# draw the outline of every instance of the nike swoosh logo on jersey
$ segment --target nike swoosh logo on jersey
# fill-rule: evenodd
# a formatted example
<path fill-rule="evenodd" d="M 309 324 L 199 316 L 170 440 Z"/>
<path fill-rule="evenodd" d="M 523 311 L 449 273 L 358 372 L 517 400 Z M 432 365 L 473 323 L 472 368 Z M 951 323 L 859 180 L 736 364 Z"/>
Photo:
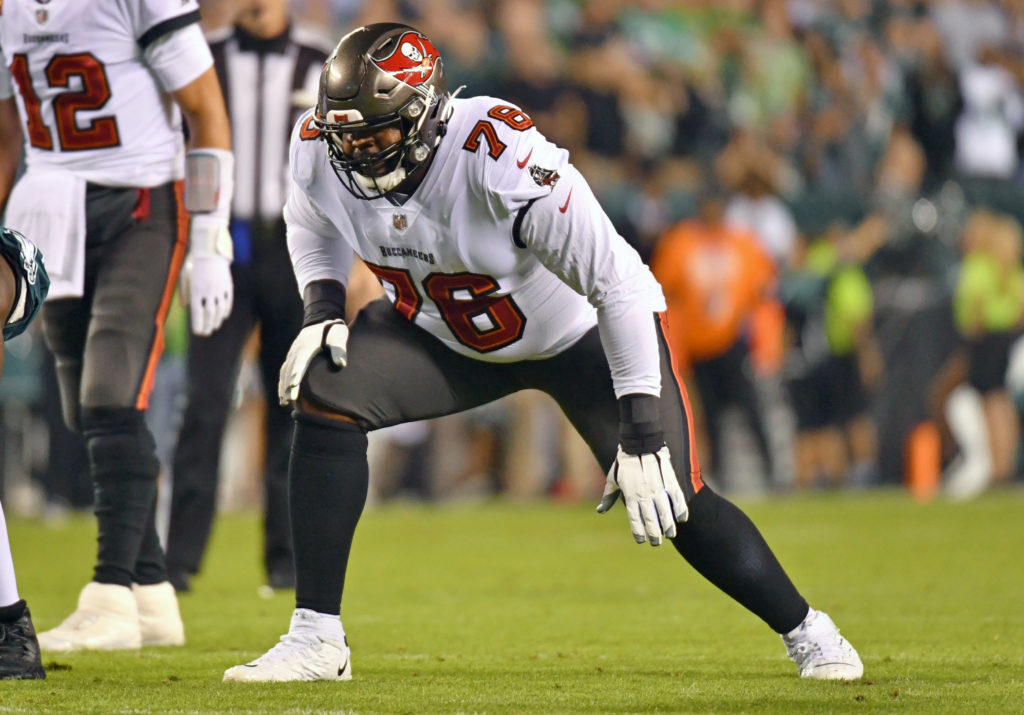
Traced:
<path fill-rule="evenodd" d="M 524 168 L 532 155 L 532 147 L 525 158 L 521 161 L 517 161 L 517 167 L 521 169 Z"/>
<path fill-rule="evenodd" d="M 565 203 L 558 209 L 562 213 L 566 213 L 572 193 L 572 189 L 571 187 Z"/>

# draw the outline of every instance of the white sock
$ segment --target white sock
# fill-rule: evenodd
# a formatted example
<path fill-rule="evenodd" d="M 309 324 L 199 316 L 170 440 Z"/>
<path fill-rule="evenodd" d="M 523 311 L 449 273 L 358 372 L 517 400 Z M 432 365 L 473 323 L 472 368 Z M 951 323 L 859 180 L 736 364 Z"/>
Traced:
<path fill-rule="evenodd" d="M 314 634 L 332 640 L 344 642 L 345 634 L 339 615 L 321 613 L 308 609 L 295 609 L 291 620 L 289 632 L 294 633 L 305 633 Z"/>
<path fill-rule="evenodd" d="M 18 592 L 13 562 L 2 504 L 0 504 L 0 607 L 9 606 L 20 600 Z"/>

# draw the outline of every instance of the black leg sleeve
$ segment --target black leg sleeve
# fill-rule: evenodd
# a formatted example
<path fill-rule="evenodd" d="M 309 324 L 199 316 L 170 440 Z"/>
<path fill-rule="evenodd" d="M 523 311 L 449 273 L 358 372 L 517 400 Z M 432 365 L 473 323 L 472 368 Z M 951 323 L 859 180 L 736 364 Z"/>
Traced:
<path fill-rule="evenodd" d="M 98 523 L 98 555 L 94 581 L 130 586 L 143 545 L 156 546 L 155 553 L 146 553 L 147 561 L 156 560 L 155 568 L 161 569 L 163 556 L 156 537 L 152 516 L 156 498 L 159 464 L 155 455 L 155 443 L 145 424 L 142 412 L 131 408 L 94 408 L 82 410 L 82 427 L 89 458 L 90 471 L 95 487 L 95 511 Z"/>
<path fill-rule="evenodd" d="M 777 633 L 785 633 L 798 626 L 807 614 L 808 605 L 792 583 L 757 528 L 740 509 L 705 486 L 689 503 L 690 513 L 688 521 L 678 525 L 678 536 L 672 540 L 676 549 L 700 574 L 763 620 Z"/>
<path fill-rule="evenodd" d="M 296 606 L 330 614 L 339 614 L 346 570 L 355 529 L 364 507 L 368 490 L 367 436 L 361 429 L 354 425 L 297 413 L 289 469 L 290 508 L 296 572 Z"/>
<path fill-rule="evenodd" d="M 156 499 L 154 499 L 143 533 L 143 537 L 133 575 L 133 581 L 141 585 L 154 585 L 168 580 L 168 575 L 163 548 L 160 543 L 155 523 L 156 505 Z"/>

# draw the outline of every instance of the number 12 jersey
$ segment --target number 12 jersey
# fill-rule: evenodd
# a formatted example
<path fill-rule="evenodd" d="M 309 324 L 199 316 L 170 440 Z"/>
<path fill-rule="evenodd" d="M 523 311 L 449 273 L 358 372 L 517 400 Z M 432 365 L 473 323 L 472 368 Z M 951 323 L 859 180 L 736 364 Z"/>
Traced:
<path fill-rule="evenodd" d="M 15 94 L 26 140 L 28 168 L 67 170 L 88 181 L 109 186 L 152 187 L 182 178 L 184 149 L 180 112 L 169 93 L 184 86 L 212 64 L 212 58 L 198 28 L 199 13 L 197 0 L 50 0 L 44 3 L 21 0 L 0 0 L 0 99 Z M 171 44 L 167 40 L 180 31 L 186 33 Z"/>

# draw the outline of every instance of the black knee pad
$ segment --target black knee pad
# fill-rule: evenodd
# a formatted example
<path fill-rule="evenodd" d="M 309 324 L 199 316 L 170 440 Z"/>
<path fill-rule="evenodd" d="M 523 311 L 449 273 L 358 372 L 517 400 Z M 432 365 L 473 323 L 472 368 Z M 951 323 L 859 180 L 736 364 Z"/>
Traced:
<path fill-rule="evenodd" d="M 367 433 L 357 424 L 326 418 L 297 409 L 292 413 L 296 424 L 292 449 L 313 456 L 330 457 L 341 454 L 350 454 L 354 451 L 365 452 L 368 446 Z"/>
<path fill-rule="evenodd" d="M 155 441 L 144 420 L 144 413 L 133 408 L 83 408 L 81 416 L 83 433 L 89 458 L 90 472 L 94 479 L 112 478 L 117 479 L 134 478 L 155 479 L 161 469 L 155 453 L 156 448 Z"/>

